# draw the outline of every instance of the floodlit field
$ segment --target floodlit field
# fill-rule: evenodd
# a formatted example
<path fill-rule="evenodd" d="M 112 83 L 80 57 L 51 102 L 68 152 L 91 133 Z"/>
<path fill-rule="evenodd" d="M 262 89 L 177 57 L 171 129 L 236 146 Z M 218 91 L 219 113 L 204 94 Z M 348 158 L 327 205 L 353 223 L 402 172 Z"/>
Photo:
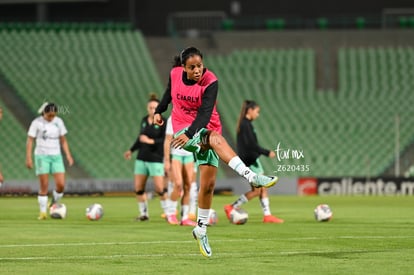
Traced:
<path fill-rule="evenodd" d="M 247 224 L 238 226 L 232 225 L 226 220 L 223 210 L 224 205 L 233 201 L 235 196 L 215 196 L 213 207 L 219 215 L 219 223 L 208 230 L 213 256 L 209 259 L 202 257 L 191 235 L 192 227 L 171 226 L 161 219 L 159 201 L 156 197 L 150 203 L 150 221 L 143 223 L 133 221 L 137 213 L 136 200 L 132 197 L 65 197 L 62 202 L 68 207 L 68 218 L 61 220 L 37 221 L 38 209 L 36 197 L 15 198 L 0 197 L 0 273 L 23 274 L 232 274 L 412 274 L 414 249 L 414 197 L 312 197 L 278 196 L 270 197 L 273 214 L 285 219 L 285 224 L 263 224 L 261 210 L 257 199 L 244 206 L 250 216 Z M 334 213 L 333 221 L 324 223 L 317 223 L 313 217 L 313 208 L 320 203 L 329 203 Z M 95 222 L 88 221 L 85 217 L 85 208 L 94 201 L 104 205 L 105 214 L 102 220 Z"/>

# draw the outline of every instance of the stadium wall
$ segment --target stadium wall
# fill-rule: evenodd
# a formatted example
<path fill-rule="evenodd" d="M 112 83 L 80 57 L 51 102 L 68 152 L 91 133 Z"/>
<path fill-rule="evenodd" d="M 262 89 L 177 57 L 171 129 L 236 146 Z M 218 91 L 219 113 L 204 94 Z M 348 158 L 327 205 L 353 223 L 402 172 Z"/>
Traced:
<path fill-rule="evenodd" d="M 119 180 L 89 179 L 69 179 L 66 181 L 65 194 L 68 195 L 87 195 L 91 196 L 96 195 L 105 195 L 114 194 L 123 195 L 134 194 L 133 179 Z M 11 196 L 32 195 L 36 195 L 38 191 L 38 181 L 29 180 L 25 181 L 19 180 L 10 180 L 5 182 L 0 190 L 0 196 Z M 238 177 L 237 178 L 233 178 L 218 180 L 216 184 L 215 193 L 220 194 L 241 194 L 251 189 L 250 188 L 246 181 Z M 297 193 L 296 183 L 298 179 L 294 178 L 281 178 L 278 187 L 269 189 L 269 194 L 288 195 L 293 195 Z M 147 184 L 147 192 L 154 193 L 154 185 L 152 180 L 150 179 Z M 50 180 L 49 189 L 50 193 L 54 188 L 54 182 Z"/>
<path fill-rule="evenodd" d="M 146 36 L 146 42 L 153 58 L 162 81 L 166 82 L 168 79 L 168 74 L 171 67 L 173 56 L 178 54 L 185 47 L 190 46 L 195 46 L 201 49 L 207 58 L 211 55 L 219 55 L 228 54 L 235 50 L 252 49 L 280 49 L 311 48 L 316 52 L 317 62 L 317 84 L 319 88 L 335 90 L 337 83 L 336 79 L 337 53 L 338 48 L 343 47 L 389 47 L 414 46 L 414 32 L 409 29 L 395 30 L 377 29 L 375 30 L 307 30 L 285 31 L 221 31 L 215 32 L 209 37 L 188 37 L 174 38 L 159 36 Z M 319 77 L 325 75 L 332 76 L 332 81 L 321 79 Z M 333 71 L 328 74 L 323 73 L 326 70 Z"/>
<path fill-rule="evenodd" d="M 347 16 L 351 17 L 364 16 L 379 18 L 385 8 L 408 8 L 413 7 L 412 1 L 398 0 L 356 1 L 358 0 L 338 1 L 321 0 L 315 1 L 303 1 L 299 0 L 283 1 L 269 1 L 265 0 L 253 1 L 244 0 L 228 1 L 215 0 L 194 2 L 190 1 L 165 1 L 161 4 L 157 1 L 111 0 L 76 2 L 78 1 L 68 1 L 68 3 L 54 3 L 49 2 L 43 6 L 42 16 L 38 15 L 38 6 L 41 1 L 27 0 L 14 5 L 12 1 L 0 1 L 1 6 L 0 11 L 0 20 L 29 21 L 44 20 L 50 22 L 75 21 L 81 22 L 128 21 L 132 23 L 147 35 L 167 35 L 167 22 L 169 14 L 176 12 L 203 11 L 221 11 L 225 13 L 231 18 L 236 19 L 245 18 L 253 22 L 265 18 L 273 18 L 277 17 L 290 18 L 297 20 L 315 19 L 321 17 L 338 17 Z M 238 8 L 234 8 L 234 3 L 238 3 Z M 300 27 L 309 27 L 306 23 Z M 309 26 L 313 28 L 315 24 Z"/>
<path fill-rule="evenodd" d="M 414 178 L 397 178 L 387 177 L 365 178 L 342 177 L 334 178 L 309 178 L 281 177 L 277 185 L 268 189 L 270 195 L 276 195 L 322 196 L 331 195 L 341 195 L 380 196 L 389 195 L 406 196 L 410 196 L 414 195 Z M 65 195 L 85 196 L 108 195 L 129 195 L 133 196 L 133 180 L 107 180 L 92 179 L 88 180 L 68 180 L 66 184 Z M 38 188 L 38 181 L 15 181 L 11 180 L 4 184 L 0 190 L 0 196 L 9 196 L 36 195 Z M 250 190 L 250 187 L 244 179 L 234 178 L 218 180 L 216 184 L 215 194 L 230 195 L 240 195 Z M 154 186 L 151 180 L 147 183 L 147 192 L 154 193 Z M 49 186 L 50 193 L 55 186 L 52 181 Z"/>

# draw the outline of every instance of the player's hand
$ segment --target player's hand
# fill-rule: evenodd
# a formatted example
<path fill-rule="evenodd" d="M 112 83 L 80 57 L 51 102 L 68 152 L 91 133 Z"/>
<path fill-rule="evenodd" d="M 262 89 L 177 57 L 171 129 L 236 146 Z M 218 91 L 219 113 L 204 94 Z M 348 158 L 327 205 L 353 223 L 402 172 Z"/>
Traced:
<path fill-rule="evenodd" d="M 132 152 L 129 150 L 124 153 L 124 157 L 126 160 L 130 160 L 132 155 Z"/>
<path fill-rule="evenodd" d="M 268 156 L 270 158 L 274 158 L 276 155 L 274 151 L 272 150 L 271 150 Z"/>
<path fill-rule="evenodd" d="M 67 161 L 69 166 L 73 166 L 74 162 L 74 161 L 71 155 L 70 154 L 66 156 Z"/>
<path fill-rule="evenodd" d="M 26 166 L 28 169 L 32 169 L 33 167 L 33 162 L 31 158 L 26 158 Z"/>
<path fill-rule="evenodd" d="M 171 146 L 174 148 L 181 148 L 188 142 L 189 138 L 184 133 L 172 139 Z"/>
<path fill-rule="evenodd" d="M 154 124 L 159 125 L 157 126 L 161 126 L 165 123 L 164 122 L 162 118 L 161 114 L 156 113 L 155 115 L 154 113 Z"/>

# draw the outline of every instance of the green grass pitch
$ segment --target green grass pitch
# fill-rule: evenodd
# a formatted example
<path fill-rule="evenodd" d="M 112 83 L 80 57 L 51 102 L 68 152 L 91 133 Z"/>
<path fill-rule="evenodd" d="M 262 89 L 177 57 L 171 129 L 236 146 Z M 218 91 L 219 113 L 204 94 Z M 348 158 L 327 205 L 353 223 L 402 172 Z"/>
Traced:
<path fill-rule="evenodd" d="M 168 225 L 160 216 L 161 212 L 158 197 L 150 201 L 150 222 L 133 222 L 137 212 L 136 198 L 132 197 L 64 197 L 62 201 L 68 207 L 68 217 L 63 220 L 48 219 L 44 221 L 37 221 L 38 209 L 36 197 L 0 197 L 0 274 L 216 274 L 406 274 L 413 274 L 414 244 L 414 197 L 384 196 L 363 197 L 355 196 L 302 197 L 294 196 L 271 196 L 272 213 L 286 220 L 284 224 L 263 224 L 260 204 L 256 198 L 243 207 L 249 212 L 249 221 L 244 225 L 232 225 L 225 218 L 223 206 L 233 201 L 236 196 L 214 196 L 213 207 L 219 215 L 219 223 L 207 230 L 214 256 L 208 259 L 201 256 L 196 241 L 192 239 L 190 227 Z M 312 209 L 319 203 L 328 203 L 335 214 L 331 222 L 315 222 Z M 106 211 L 102 220 L 93 222 L 85 218 L 85 207 L 94 202 L 101 203 Z"/>

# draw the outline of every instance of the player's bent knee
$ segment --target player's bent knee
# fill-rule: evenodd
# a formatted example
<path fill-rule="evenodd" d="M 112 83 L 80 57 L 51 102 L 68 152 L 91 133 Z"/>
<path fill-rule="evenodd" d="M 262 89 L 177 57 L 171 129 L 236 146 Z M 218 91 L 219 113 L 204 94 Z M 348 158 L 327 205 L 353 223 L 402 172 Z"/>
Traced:
<path fill-rule="evenodd" d="M 136 190 L 136 195 L 142 195 L 146 192 L 143 190 L 138 190 L 137 192 Z"/>
<path fill-rule="evenodd" d="M 168 192 L 168 189 L 164 189 L 161 191 L 156 191 L 157 194 L 162 197 L 162 196 Z"/>
<path fill-rule="evenodd" d="M 213 148 L 223 145 L 226 141 L 222 135 L 216 131 L 212 130 L 211 132 L 210 130 L 206 136 L 206 141 L 205 143 L 203 139 L 203 145 L 208 145 Z"/>

